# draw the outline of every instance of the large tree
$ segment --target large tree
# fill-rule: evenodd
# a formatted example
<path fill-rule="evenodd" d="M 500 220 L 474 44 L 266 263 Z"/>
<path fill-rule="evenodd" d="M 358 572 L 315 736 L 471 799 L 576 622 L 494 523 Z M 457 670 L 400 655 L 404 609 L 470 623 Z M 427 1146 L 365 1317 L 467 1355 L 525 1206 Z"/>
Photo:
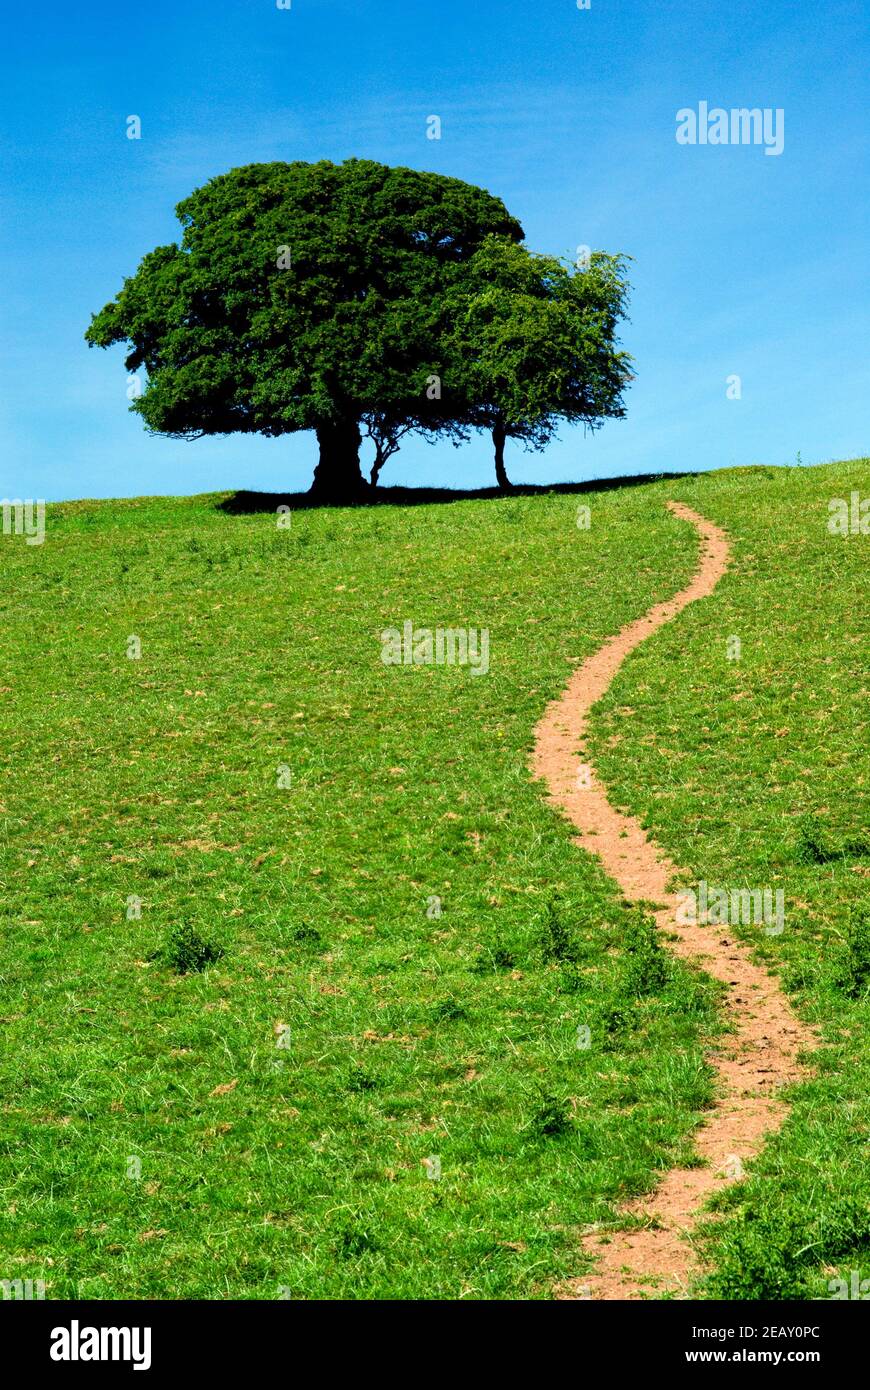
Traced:
<path fill-rule="evenodd" d="M 504 458 L 506 440 L 512 437 L 533 450 L 546 446 L 562 419 L 596 429 L 606 419 L 624 416 L 623 391 L 631 376 L 630 357 L 618 349 L 617 328 L 625 310 L 627 291 L 624 258 L 595 252 L 583 267 L 570 267 L 554 257 L 535 254 L 503 237 L 490 236 L 472 258 L 465 276 L 451 288 L 450 326 L 445 342 L 445 377 L 452 395 L 444 408 L 492 434 L 497 482 L 501 488 L 510 488 Z"/>
<path fill-rule="evenodd" d="M 311 491 L 329 498 L 349 500 L 366 491 L 359 464 L 361 427 L 380 429 L 386 441 L 407 426 L 436 432 L 458 428 L 430 383 L 439 373 L 451 306 L 473 258 L 489 235 L 508 245 L 522 240 L 522 229 L 500 201 L 484 190 L 452 178 L 362 161 L 253 164 L 214 178 L 178 205 L 182 241 L 152 250 L 113 300 L 94 316 L 86 335 L 90 345 L 128 344 L 127 369 L 147 374 L 145 389 L 132 405 L 151 431 L 185 439 L 244 430 L 274 436 L 300 430 L 315 430 L 321 451 Z"/>

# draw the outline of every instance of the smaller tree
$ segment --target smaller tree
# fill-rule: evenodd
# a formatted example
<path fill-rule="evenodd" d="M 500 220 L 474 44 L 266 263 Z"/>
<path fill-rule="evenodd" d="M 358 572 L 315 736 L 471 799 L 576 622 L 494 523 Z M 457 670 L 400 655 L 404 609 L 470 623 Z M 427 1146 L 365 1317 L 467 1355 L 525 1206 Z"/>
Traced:
<path fill-rule="evenodd" d="M 562 419 L 596 429 L 607 419 L 625 415 L 622 392 L 631 378 L 631 358 L 618 349 L 617 328 L 625 310 L 628 291 L 624 257 L 593 252 L 587 268 L 575 271 L 556 258 L 536 254 L 495 234 L 487 238 L 470 263 L 468 276 L 453 298 L 452 325 L 445 348 L 451 392 L 461 394 L 462 403 L 451 402 L 454 414 L 473 426 L 489 430 L 493 439 L 498 486 L 510 488 L 504 461 L 506 439 L 518 439 L 528 448 L 541 449 L 550 441 Z"/>
<path fill-rule="evenodd" d="M 377 486 L 382 469 L 388 461 L 398 450 L 402 440 L 414 427 L 412 422 L 406 419 L 391 420 L 385 413 L 373 411 L 365 413 L 362 420 L 363 436 L 371 440 L 375 450 L 375 454 L 370 473 L 370 486 Z"/>
<path fill-rule="evenodd" d="M 468 440 L 469 426 L 445 414 L 437 413 L 431 409 L 420 409 L 415 413 L 409 408 L 402 416 L 383 411 L 370 411 L 365 413 L 362 420 L 363 436 L 372 442 L 375 452 L 370 472 L 369 486 L 377 487 L 383 467 L 398 450 L 404 438 L 411 433 L 421 434 L 429 445 L 446 439 L 456 447 Z"/>

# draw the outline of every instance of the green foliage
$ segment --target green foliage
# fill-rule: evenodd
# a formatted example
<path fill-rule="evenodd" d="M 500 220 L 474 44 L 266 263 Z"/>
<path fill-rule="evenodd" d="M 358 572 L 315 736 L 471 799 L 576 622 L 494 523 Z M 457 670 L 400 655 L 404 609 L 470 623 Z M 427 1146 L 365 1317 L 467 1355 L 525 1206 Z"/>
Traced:
<path fill-rule="evenodd" d="M 618 326 L 627 306 L 626 258 L 594 252 L 586 268 L 573 270 L 555 258 L 536 254 L 501 237 L 489 236 L 469 263 L 468 274 L 453 288 L 452 330 L 446 343 L 451 369 L 445 374 L 448 388 L 464 398 L 456 414 L 491 430 L 499 428 L 533 448 L 546 445 L 560 419 L 596 427 L 606 418 L 624 416 L 622 393 L 631 377 L 630 358 L 616 347 Z"/>
<path fill-rule="evenodd" d="M 832 842 L 830 831 L 824 825 L 819 813 L 811 812 L 803 815 L 798 822 L 798 831 L 795 849 L 795 859 L 801 865 L 824 864 L 852 858 L 870 857 L 870 843 L 863 837 L 836 844 Z"/>
<path fill-rule="evenodd" d="M 616 1046 L 636 1027 L 637 1020 L 632 1008 L 629 1004 L 616 1001 L 607 1005 L 600 1017 L 600 1022 L 607 1041 L 607 1045 Z"/>
<path fill-rule="evenodd" d="M 671 962 L 664 949 L 654 920 L 641 912 L 636 912 L 632 918 L 624 939 L 624 950 L 623 991 L 626 998 L 658 994 L 665 986 L 672 974 Z"/>
<path fill-rule="evenodd" d="M 241 431 L 273 436 L 300 430 L 316 430 L 321 448 L 320 486 L 358 490 L 361 427 L 376 445 L 373 481 L 408 429 L 461 441 L 470 426 L 498 427 L 537 446 L 547 442 L 560 416 L 593 425 L 608 415 L 620 415 L 629 359 L 615 349 L 615 330 L 625 299 L 622 258 L 596 254 L 587 270 L 572 274 L 554 258 L 535 256 L 519 245 L 523 230 L 496 196 L 457 179 L 353 158 L 341 163 L 250 164 L 214 178 L 177 205 L 182 241 L 154 249 L 91 323 L 85 336 L 91 345 L 127 344 L 126 369 L 146 374 L 145 390 L 130 404 L 150 431 L 186 438 Z"/>
<path fill-rule="evenodd" d="M 831 849 L 826 840 L 825 831 L 817 814 L 809 813 L 800 818 L 798 825 L 798 832 L 795 850 L 795 857 L 798 863 L 806 865 L 811 864 L 823 864 L 838 857 L 837 852 Z"/>
<path fill-rule="evenodd" d="M 542 935 L 542 952 L 544 960 L 571 963 L 577 960 L 578 948 L 571 931 L 564 920 L 565 909 L 558 900 L 551 899 L 547 904 L 546 918 Z"/>
<path fill-rule="evenodd" d="M 766 1202 L 759 1212 L 753 1206 L 742 1209 L 725 1229 L 718 1268 L 706 1278 L 702 1290 L 711 1298 L 729 1300 L 793 1300 L 829 1297 L 829 1276 L 836 1267 L 864 1261 L 870 1244 L 870 1215 L 853 1197 L 840 1197 L 805 1212 L 779 1208 Z"/>
<path fill-rule="evenodd" d="M 569 1133 L 572 1127 L 572 1107 L 569 1099 L 546 1093 L 540 1097 L 532 1116 L 531 1125 L 532 1132 L 539 1137 L 544 1138 L 560 1137 Z"/>
<path fill-rule="evenodd" d="M 204 936 L 190 923 L 180 923 L 172 927 L 168 933 L 163 950 L 163 959 L 177 974 L 184 974 L 200 972 L 223 957 L 226 949 L 214 940 Z"/>
<path fill-rule="evenodd" d="M 183 233 L 180 245 L 161 246 L 145 257 L 135 276 L 126 280 L 118 296 L 94 317 L 86 337 L 94 345 L 128 342 L 127 369 L 147 372 L 147 389 L 131 405 L 151 430 L 185 437 L 247 430 L 272 435 L 356 421 L 372 410 L 415 419 L 426 408 L 428 376 L 441 370 L 436 347 L 446 323 L 447 296 L 487 234 L 517 240 L 523 232 L 499 199 L 472 185 L 445 176 L 352 159 L 338 166 L 329 162 L 252 164 L 214 178 L 177 205 Z"/>
<path fill-rule="evenodd" d="M 866 904 L 859 904 L 846 927 L 844 947 L 838 965 L 837 981 L 846 994 L 855 999 L 864 998 L 870 989 L 870 911 Z"/>

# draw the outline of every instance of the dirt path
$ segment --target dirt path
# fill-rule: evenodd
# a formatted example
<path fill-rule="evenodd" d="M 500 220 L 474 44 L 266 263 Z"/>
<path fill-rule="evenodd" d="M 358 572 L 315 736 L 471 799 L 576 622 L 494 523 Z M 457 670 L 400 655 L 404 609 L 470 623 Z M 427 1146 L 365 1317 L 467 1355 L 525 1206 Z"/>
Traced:
<path fill-rule="evenodd" d="M 597 855 L 626 898 L 661 904 L 654 916 L 675 955 L 692 960 L 727 986 L 726 1010 L 735 1030 L 709 1059 L 718 1074 L 718 1098 L 696 1135 L 696 1149 L 706 1162 L 704 1167 L 671 1170 L 651 1196 L 629 1202 L 620 1210 L 642 1224 L 625 1231 L 598 1232 L 584 1238 L 584 1248 L 598 1259 L 594 1271 L 563 1291 L 568 1298 L 629 1299 L 669 1292 L 686 1295 L 689 1276 L 698 1268 L 691 1241 L 691 1226 L 701 1204 L 719 1187 L 742 1176 L 742 1163 L 757 1152 L 766 1134 L 781 1123 L 785 1112 L 776 1091 L 799 1076 L 796 1055 L 813 1044 L 813 1034 L 794 1017 L 774 978 L 751 960 L 749 950 L 734 937 L 730 928 L 706 924 L 681 925 L 677 920 L 678 896 L 667 888 L 677 868 L 634 819 L 613 809 L 595 772 L 581 753 L 591 708 L 604 694 L 627 654 L 694 600 L 709 596 L 728 566 L 729 548 L 724 532 L 681 503 L 668 502 L 670 510 L 696 527 L 702 540 L 701 565 L 687 588 L 626 626 L 575 671 L 563 695 L 548 706 L 538 726 L 532 764 L 534 775 L 548 782 L 549 798 L 578 828 L 577 844 Z"/>

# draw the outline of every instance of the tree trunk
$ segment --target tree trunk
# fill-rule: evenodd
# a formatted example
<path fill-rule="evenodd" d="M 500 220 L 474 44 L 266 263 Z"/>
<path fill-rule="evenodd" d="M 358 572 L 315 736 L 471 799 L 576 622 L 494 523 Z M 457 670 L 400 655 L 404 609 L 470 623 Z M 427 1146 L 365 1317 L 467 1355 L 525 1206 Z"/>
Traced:
<path fill-rule="evenodd" d="M 320 452 L 309 495 L 323 501 L 338 503 L 358 501 L 369 492 L 369 487 L 362 475 L 359 463 L 359 451 L 361 443 L 361 435 L 358 424 L 354 419 L 319 426 L 316 431 Z"/>
<path fill-rule="evenodd" d="M 506 438 L 506 430 L 503 424 L 497 424 L 493 429 L 492 434 L 495 451 L 495 467 L 497 483 L 500 489 L 506 491 L 511 490 L 512 486 L 505 470 L 504 453 Z"/>
<path fill-rule="evenodd" d="M 370 483 L 371 487 L 377 487 L 381 471 L 387 460 L 387 456 L 381 447 L 376 444 L 376 454 L 370 474 Z"/>

